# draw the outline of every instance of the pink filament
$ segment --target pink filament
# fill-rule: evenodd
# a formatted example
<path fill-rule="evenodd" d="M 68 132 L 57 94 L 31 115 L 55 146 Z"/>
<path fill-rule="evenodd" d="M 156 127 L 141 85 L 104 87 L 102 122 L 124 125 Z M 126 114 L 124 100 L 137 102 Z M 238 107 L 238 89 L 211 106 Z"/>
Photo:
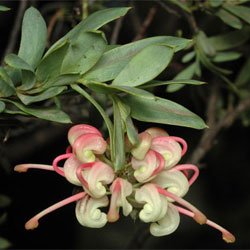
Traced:
<path fill-rule="evenodd" d="M 54 171 L 54 167 L 50 165 L 38 164 L 20 164 L 15 166 L 14 171 L 21 172 L 27 172 L 28 169 L 40 169 L 45 170 Z M 62 168 L 58 168 L 61 170 L 62 172 Z"/>
<path fill-rule="evenodd" d="M 183 171 L 188 170 L 193 170 L 194 172 L 194 173 L 190 179 L 189 182 L 190 187 L 195 181 L 198 178 L 199 174 L 199 170 L 195 165 L 189 164 L 180 164 L 182 165 L 177 165 L 170 170 L 168 171 L 177 170 Z"/>
<path fill-rule="evenodd" d="M 28 230 L 33 229 L 37 227 L 38 227 L 39 223 L 38 224 L 39 219 L 55 210 L 68 204 L 81 199 L 85 197 L 86 193 L 85 192 L 81 192 L 81 193 L 76 194 L 65 199 L 49 207 L 36 215 L 28 221 L 25 225 L 25 229 Z"/>
<path fill-rule="evenodd" d="M 62 160 L 70 158 L 73 154 L 72 153 L 68 153 L 66 154 L 60 155 L 54 159 L 53 163 L 53 167 L 56 172 L 64 177 L 65 177 L 64 171 L 60 169 L 57 165 L 58 162 Z"/>
<path fill-rule="evenodd" d="M 177 142 L 181 143 L 182 145 L 182 151 L 181 156 L 182 156 L 186 153 L 187 149 L 187 144 L 185 140 L 179 137 L 172 136 L 168 136 L 168 138 L 170 138 L 176 141 Z"/>
<path fill-rule="evenodd" d="M 185 200 L 179 197 L 168 191 L 157 186 L 156 187 L 159 193 L 171 198 L 175 201 L 189 209 L 194 212 L 194 220 L 200 224 L 205 224 L 207 219 L 205 215 L 195 207 L 191 204 Z"/>
<path fill-rule="evenodd" d="M 159 166 L 153 171 L 152 176 L 156 175 L 157 174 L 164 168 L 165 164 L 165 163 L 164 159 L 162 155 L 155 151 L 154 152 L 156 156 L 159 161 Z"/>
<path fill-rule="evenodd" d="M 66 154 L 71 153 L 72 153 L 72 146 L 70 144 L 66 149 Z"/>
<path fill-rule="evenodd" d="M 206 224 L 218 230 L 222 233 L 222 239 L 228 243 L 234 243 L 235 241 L 235 237 L 228 231 L 224 228 L 212 221 L 207 219 L 205 224 Z M 181 213 L 193 218 L 194 217 L 194 213 L 181 207 L 175 205 L 176 209 Z"/>
<path fill-rule="evenodd" d="M 80 182 L 87 188 L 88 188 L 88 183 L 84 178 L 82 174 L 82 170 L 85 168 L 89 168 L 93 167 L 93 165 L 97 162 L 92 162 L 90 163 L 86 163 L 82 164 L 77 167 L 76 174 Z"/>

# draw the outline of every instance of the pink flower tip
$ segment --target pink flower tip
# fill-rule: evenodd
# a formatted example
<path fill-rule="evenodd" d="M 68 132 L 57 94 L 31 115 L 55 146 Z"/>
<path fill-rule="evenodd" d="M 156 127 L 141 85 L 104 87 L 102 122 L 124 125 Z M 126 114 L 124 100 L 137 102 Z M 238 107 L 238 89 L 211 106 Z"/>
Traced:
<path fill-rule="evenodd" d="M 27 172 L 28 168 L 26 165 L 22 164 L 18 165 L 17 164 L 14 168 L 14 171 L 21 173 L 22 172 Z"/>
<path fill-rule="evenodd" d="M 194 220 L 201 225 L 206 224 L 207 220 L 207 218 L 202 212 L 198 211 L 196 212 L 195 213 L 193 217 Z"/>
<path fill-rule="evenodd" d="M 235 236 L 230 233 L 231 232 L 226 231 L 222 233 L 222 237 L 225 242 L 230 243 L 234 243 L 236 239 L 235 240 Z"/>
<path fill-rule="evenodd" d="M 27 230 L 32 230 L 38 227 L 39 224 L 37 219 L 33 218 L 31 219 L 27 222 L 26 221 L 25 228 Z"/>

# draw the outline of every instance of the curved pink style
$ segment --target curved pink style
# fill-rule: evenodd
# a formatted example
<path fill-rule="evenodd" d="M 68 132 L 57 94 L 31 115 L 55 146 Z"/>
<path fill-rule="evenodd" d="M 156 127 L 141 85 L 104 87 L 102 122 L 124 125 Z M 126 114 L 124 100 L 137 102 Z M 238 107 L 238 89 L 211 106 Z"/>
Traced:
<path fill-rule="evenodd" d="M 159 193 L 171 198 L 175 201 L 193 211 L 194 215 L 193 217 L 195 221 L 199 223 L 200 224 L 205 224 L 207 219 L 205 215 L 195 207 L 191 204 L 185 200 L 164 189 L 163 189 L 160 187 L 156 186 Z"/>
<path fill-rule="evenodd" d="M 27 172 L 29 168 L 30 169 L 39 169 L 43 170 L 54 171 L 54 167 L 50 165 L 40 164 L 19 164 L 14 167 L 14 171 L 21 172 L 19 173 L 23 172 Z M 59 168 L 62 172 L 63 170 L 64 169 L 59 167 Z"/>
<path fill-rule="evenodd" d="M 89 163 L 85 163 L 78 166 L 76 172 L 77 177 L 82 184 L 87 188 L 88 188 L 88 183 L 84 178 L 82 174 L 82 171 L 83 169 L 93 167 L 93 165 L 97 162 L 93 162 Z"/>
<path fill-rule="evenodd" d="M 232 234 L 224 228 L 212 221 L 207 219 L 205 224 L 206 224 L 218 230 L 222 233 L 222 239 L 228 243 L 233 243 L 235 242 L 235 238 L 233 234 Z M 181 207 L 174 205 L 179 212 L 190 217 L 194 218 L 194 213 Z"/>
<path fill-rule="evenodd" d="M 96 134 L 102 137 L 102 135 L 100 131 L 94 127 L 90 125 L 86 124 L 78 124 L 80 125 L 76 125 L 70 128 L 68 132 L 68 141 L 69 141 L 71 145 L 73 145 L 76 139 L 80 136 L 86 134 Z"/>
<path fill-rule="evenodd" d="M 193 170 L 194 172 L 194 173 L 190 179 L 189 180 L 189 185 L 191 186 L 195 181 L 198 178 L 199 174 L 199 170 L 195 165 L 189 164 L 180 164 L 182 165 L 177 165 L 168 171 L 176 170 L 183 171 L 189 170 Z"/>
<path fill-rule="evenodd" d="M 164 159 L 162 155 L 155 151 L 154 152 L 155 154 L 157 159 L 159 160 L 159 164 L 158 166 L 153 172 L 151 176 L 153 176 L 157 174 L 164 169 L 165 163 Z"/>
<path fill-rule="evenodd" d="M 175 140 L 177 142 L 181 143 L 182 145 L 182 151 L 181 156 L 183 156 L 187 151 L 187 146 L 188 148 L 186 141 L 183 139 L 179 137 L 173 136 L 168 136 L 168 138 Z"/>
<path fill-rule="evenodd" d="M 81 193 L 76 194 L 65 199 L 49 207 L 36 215 L 28 221 L 25 225 L 25 229 L 28 230 L 35 229 L 39 224 L 39 219 L 57 209 L 68 204 L 81 199 L 85 197 L 86 193 L 85 192 L 81 192 Z"/>
<path fill-rule="evenodd" d="M 62 168 L 59 168 L 57 164 L 58 162 L 62 160 L 67 159 L 73 156 L 73 154 L 71 153 L 67 153 L 69 154 L 64 154 L 59 156 L 54 159 L 53 163 L 53 167 L 56 172 L 64 177 L 65 177 L 64 170 L 63 172 Z"/>
<path fill-rule="evenodd" d="M 68 153 L 72 153 L 72 146 L 70 144 L 66 149 L 66 155 Z"/>

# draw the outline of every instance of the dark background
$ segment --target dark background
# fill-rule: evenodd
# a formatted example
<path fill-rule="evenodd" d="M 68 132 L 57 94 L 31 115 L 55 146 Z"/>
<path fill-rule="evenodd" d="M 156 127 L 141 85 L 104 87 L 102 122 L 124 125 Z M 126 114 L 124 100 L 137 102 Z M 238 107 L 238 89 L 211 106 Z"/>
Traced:
<path fill-rule="evenodd" d="M 204 249 L 250 249 L 250 212 L 249 182 L 250 178 L 249 143 L 250 133 L 249 128 L 243 127 L 240 121 L 236 121 L 230 128 L 222 130 L 213 142 L 213 147 L 201 161 L 200 176 L 185 198 L 206 214 L 208 218 L 225 227 L 235 235 L 237 243 L 227 244 L 222 240 L 219 232 L 205 225 L 200 226 L 191 219 L 181 215 L 181 223 L 176 232 L 168 236 L 156 238 L 147 234 L 148 225 L 138 221 L 134 222 L 130 217 L 123 217 L 117 222 L 113 224 L 109 223 L 103 229 L 96 229 L 84 228 L 77 222 L 73 204 L 68 205 L 41 219 L 39 227 L 33 231 L 26 231 L 23 226 L 27 220 L 45 208 L 71 195 L 74 187 L 55 173 L 38 170 L 30 170 L 26 173 L 16 173 L 12 170 L 16 164 L 27 163 L 37 163 L 50 164 L 57 155 L 64 153 L 67 143 L 67 130 L 72 125 L 63 125 L 32 119 L 17 117 L 23 124 L 19 127 L 11 128 L 8 141 L 1 144 L 1 155 L 0 182 L 1 192 L 11 197 L 11 203 L 7 210 L 8 214 L 7 220 L 0 228 L 0 235 L 8 239 L 12 244 L 12 249 L 85 248 L 97 249 L 110 248 L 170 248 L 179 249 L 184 248 L 193 249 L 197 248 Z M 51 39 L 51 44 L 64 34 L 78 22 L 80 17 L 77 13 L 80 7 L 80 1 L 29 1 L 27 7 L 32 5 L 39 9 L 47 23 L 58 8 L 65 7 L 68 11 L 64 19 L 58 21 Z M 184 37 L 191 38 L 191 33 L 185 20 L 176 17 L 167 13 L 157 5 L 157 14 L 143 36 L 148 37 L 158 35 L 176 35 L 176 30 L 182 29 Z M 174 94 L 167 94 L 163 89 L 159 88 L 156 93 L 183 105 L 204 118 L 204 104 L 201 100 L 210 86 L 194 87 L 186 88 Z M 16 1 L 0 1 L 0 4 L 10 7 L 11 11 L 0 13 L 0 28 L 1 32 L 0 47 L 1 57 L 4 55 L 20 2 Z M 86 123 L 100 127 L 101 119 L 93 107 L 80 98 L 75 98 L 72 105 L 74 110 L 69 110 L 73 123 Z M 182 161 L 184 163 L 196 147 L 203 131 L 186 128 L 160 125 L 172 135 L 184 138 L 189 146 L 188 152 Z M 137 34 L 135 20 L 132 14 L 128 14 L 124 19 L 118 40 L 119 45 L 130 42 Z M 156 3 L 152 1 L 133 1 L 139 19 L 143 21 L 149 10 Z M 165 74 L 171 79 L 183 66 L 175 63 L 179 60 L 178 54 Z M 212 26 L 206 30 L 211 35 L 228 30 L 218 21 L 219 26 Z M 130 4 L 125 1 L 104 1 L 106 7 L 123 6 Z M 198 16 L 201 26 L 209 27 L 214 21 L 207 17 Z M 114 23 L 103 29 L 110 40 Z M 135 122 L 140 131 L 152 125 Z M 14 52 L 17 52 L 20 37 L 18 35 Z M 241 62 L 227 66 L 237 69 Z M 5 129 L 1 139 L 7 134 Z"/>

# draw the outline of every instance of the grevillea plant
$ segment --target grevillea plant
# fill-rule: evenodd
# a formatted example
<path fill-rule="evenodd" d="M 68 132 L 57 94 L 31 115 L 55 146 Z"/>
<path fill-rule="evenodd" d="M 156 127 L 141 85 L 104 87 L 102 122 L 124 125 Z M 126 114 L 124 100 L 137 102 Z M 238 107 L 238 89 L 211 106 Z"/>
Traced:
<path fill-rule="evenodd" d="M 106 223 L 118 221 L 121 213 L 126 217 L 135 211 L 141 221 L 150 223 L 150 233 L 154 236 L 163 236 L 173 233 L 177 228 L 180 222 L 180 213 L 191 217 L 200 224 L 206 224 L 220 231 L 224 240 L 228 242 L 234 242 L 235 238 L 230 232 L 210 220 L 198 209 L 183 198 L 197 178 L 199 174 L 198 168 L 191 164 L 178 164 L 182 157 L 187 152 L 187 143 L 181 138 L 169 135 L 162 129 L 153 127 L 146 130 L 138 135 L 139 141 L 136 146 L 130 143 L 126 135 L 124 139 L 125 160 L 123 169 L 115 169 L 115 163 L 110 156 L 112 155 L 109 138 L 105 141 L 100 131 L 94 127 L 84 124 L 72 126 L 68 133 L 68 140 L 70 144 L 65 153 L 55 158 L 52 165 L 30 164 L 23 164 L 15 166 L 15 171 L 24 172 L 33 168 L 54 171 L 76 186 L 80 187 L 81 191 L 57 203 L 37 214 L 24 225 L 27 230 L 37 228 L 39 219 L 47 214 L 65 205 L 76 201 L 75 215 L 78 221 L 82 226 L 93 228 L 102 228 Z M 108 207 L 107 213 L 101 211 L 101 207 Z M 63 167 L 59 167 L 59 161 L 65 160 Z"/>

